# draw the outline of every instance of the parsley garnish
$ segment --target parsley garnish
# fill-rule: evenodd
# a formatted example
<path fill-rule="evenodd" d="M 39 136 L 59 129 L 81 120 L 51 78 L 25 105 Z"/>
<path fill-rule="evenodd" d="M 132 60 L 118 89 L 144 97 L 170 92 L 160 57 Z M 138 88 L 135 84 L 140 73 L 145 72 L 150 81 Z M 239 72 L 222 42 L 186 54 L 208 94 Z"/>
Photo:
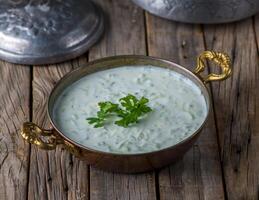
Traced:
<path fill-rule="evenodd" d="M 117 116 L 122 118 L 114 122 L 116 125 L 124 127 L 129 127 L 129 125 L 136 123 L 138 123 L 141 118 L 147 113 L 152 111 L 152 109 L 146 105 L 149 101 L 147 98 L 143 97 L 139 99 L 137 99 L 134 95 L 128 94 L 127 96 L 120 99 L 119 100 L 121 106 L 120 108 L 119 104 L 115 104 L 109 101 L 105 102 L 102 102 L 98 103 L 98 105 L 100 109 L 97 113 L 97 117 L 95 117 L 87 118 L 89 124 L 93 124 L 95 128 L 102 127 L 103 127 L 106 120 L 112 116 Z"/>
<path fill-rule="evenodd" d="M 89 122 L 89 124 L 94 124 L 95 129 L 96 128 L 105 126 L 104 125 L 104 123 L 107 119 L 107 118 L 111 116 L 111 114 L 116 113 L 119 108 L 118 105 L 108 101 L 109 102 L 99 102 L 98 105 L 100 107 L 100 111 L 97 112 L 97 117 L 95 117 L 87 118 L 87 119 Z"/>

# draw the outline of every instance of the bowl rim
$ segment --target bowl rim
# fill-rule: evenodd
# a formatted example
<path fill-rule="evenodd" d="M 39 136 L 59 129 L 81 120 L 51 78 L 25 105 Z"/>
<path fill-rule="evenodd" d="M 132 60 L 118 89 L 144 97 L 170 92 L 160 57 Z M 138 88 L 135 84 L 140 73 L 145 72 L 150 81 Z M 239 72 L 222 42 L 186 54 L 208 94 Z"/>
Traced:
<path fill-rule="evenodd" d="M 87 63 L 82 66 L 72 70 L 63 76 L 55 85 L 51 91 L 48 97 L 47 106 L 47 115 L 53 128 L 62 138 L 64 140 L 74 145 L 79 148 L 92 153 L 96 153 L 104 155 L 115 156 L 129 157 L 136 156 L 145 156 L 155 154 L 159 152 L 169 151 L 170 150 L 175 149 L 180 146 L 190 141 L 197 136 L 205 125 L 208 120 L 211 110 L 212 105 L 211 104 L 211 96 L 205 84 L 198 76 L 188 69 L 172 61 L 158 57 L 141 55 L 117 55 L 115 56 L 111 56 L 98 59 L 92 61 Z M 128 59 L 126 58 L 135 59 L 133 58 L 152 61 L 157 61 L 167 65 L 174 66 L 188 74 L 197 81 L 197 83 L 204 89 L 201 89 L 202 93 L 206 92 L 204 96 L 207 106 L 207 113 L 205 118 L 197 130 L 179 142 L 175 144 L 158 150 L 146 152 L 134 153 L 124 153 L 108 152 L 88 147 L 77 142 L 73 140 L 67 136 L 56 126 L 51 114 L 50 107 L 50 100 L 54 93 L 59 87 L 63 85 L 68 78 L 77 72 L 82 70 L 84 68 L 96 68 L 96 64 L 117 59 Z M 89 73 L 84 76 L 94 73 L 101 71 L 108 70 L 104 68 L 102 68 L 95 71 Z M 121 67 L 124 65 L 119 66 L 115 66 L 107 69 L 112 69 L 116 67 Z M 79 80 L 85 76 L 78 78 L 73 83 Z M 163 67 L 167 69 L 173 70 L 172 68 L 168 67 Z M 160 66 L 152 65 L 160 68 L 164 68 Z"/>

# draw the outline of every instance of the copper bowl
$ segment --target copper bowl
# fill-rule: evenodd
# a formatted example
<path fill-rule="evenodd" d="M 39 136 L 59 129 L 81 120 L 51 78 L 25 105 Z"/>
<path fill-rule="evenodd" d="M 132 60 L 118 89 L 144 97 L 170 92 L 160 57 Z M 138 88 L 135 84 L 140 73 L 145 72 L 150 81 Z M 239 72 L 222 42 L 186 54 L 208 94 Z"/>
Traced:
<path fill-rule="evenodd" d="M 229 77 L 231 73 L 230 62 L 229 58 L 226 54 L 209 51 L 205 51 L 198 57 L 196 69 L 192 72 L 177 64 L 163 59 L 145 56 L 136 56 L 134 55 L 109 57 L 91 62 L 85 66 L 74 70 L 63 77 L 56 85 L 49 96 L 48 103 L 48 116 L 53 127 L 51 130 L 45 130 L 33 123 L 29 122 L 24 123 L 21 132 L 23 138 L 30 143 L 37 145 L 40 149 L 50 150 L 55 149 L 57 145 L 62 145 L 73 154 L 80 158 L 85 160 L 89 164 L 95 167 L 114 172 L 131 173 L 142 172 L 163 167 L 175 161 L 184 155 L 184 154 L 193 144 L 199 136 L 201 130 L 207 121 L 211 105 L 211 101 L 209 93 L 205 83 L 218 80 L 223 80 Z M 205 98 L 208 109 L 208 112 L 205 120 L 198 130 L 188 137 L 180 142 L 170 147 L 160 150 L 146 153 L 128 154 L 109 153 L 92 149 L 77 143 L 69 138 L 57 128 L 53 120 L 52 112 L 55 102 L 62 91 L 74 82 L 87 75 L 99 71 L 122 66 L 124 65 L 152 65 L 173 70 L 187 77 L 195 83 L 199 87 Z M 200 74 L 205 68 L 206 59 L 214 61 L 222 70 L 221 74 L 210 74 L 203 78 Z"/>

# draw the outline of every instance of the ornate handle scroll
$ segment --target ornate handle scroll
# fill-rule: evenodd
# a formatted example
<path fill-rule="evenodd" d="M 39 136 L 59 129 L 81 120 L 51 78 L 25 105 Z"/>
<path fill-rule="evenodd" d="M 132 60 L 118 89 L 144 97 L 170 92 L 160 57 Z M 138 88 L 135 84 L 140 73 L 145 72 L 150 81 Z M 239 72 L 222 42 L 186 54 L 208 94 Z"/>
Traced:
<path fill-rule="evenodd" d="M 54 133 L 54 130 L 45 130 L 41 128 L 35 124 L 31 122 L 25 122 L 23 125 L 21 132 L 22 137 L 28 142 L 37 146 L 42 149 L 48 150 L 52 150 L 56 148 L 57 144 L 61 143 L 60 142 L 57 138 Z M 48 140 L 46 141 L 43 140 L 43 137 L 48 137 Z"/>
<path fill-rule="evenodd" d="M 31 122 L 25 122 L 22 127 L 21 134 L 24 139 L 28 142 L 35 145 L 40 148 L 46 150 L 51 150 L 55 149 L 57 145 L 62 144 L 63 144 L 65 148 L 75 155 L 79 157 L 80 157 L 81 153 L 80 149 L 71 143 L 63 139 L 57 135 L 55 133 L 54 129 L 50 130 L 46 130 L 41 128 L 37 125 Z"/>
<path fill-rule="evenodd" d="M 210 81 L 215 81 L 224 80 L 228 78 L 231 74 L 232 70 L 231 69 L 231 64 L 229 56 L 227 54 L 218 52 L 210 51 L 204 51 L 197 59 L 197 65 L 195 70 L 194 71 L 195 74 L 201 78 L 204 83 L 206 83 Z M 215 62 L 217 65 L 221 67 L 222 71 L 222 73 L 220 74 L 211 73 L 205 77 L 203 77 L 199 74 L 204 71 L 206 59 Z"/>

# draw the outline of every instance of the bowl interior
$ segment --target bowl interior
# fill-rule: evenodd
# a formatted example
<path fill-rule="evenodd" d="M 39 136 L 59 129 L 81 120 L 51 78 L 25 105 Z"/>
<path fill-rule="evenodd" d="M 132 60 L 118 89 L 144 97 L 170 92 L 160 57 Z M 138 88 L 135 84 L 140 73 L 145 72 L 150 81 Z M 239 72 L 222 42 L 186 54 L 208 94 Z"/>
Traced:
<path fill-rule="evenodd" d="M 156 66 L 158 67 L 170 69 L 174 71 L 183 75 L 191 80 L 201 91 L 205 99 L 207 106 L 207 115 L 204 121 L 198 130 L 180 142 L 170 147 L 169 148 L 173 148 L 174 146 L 179 145 L 188 141 L 198 133 L 205 123 L 208 117 L 208 114 L 210 110 L 210 99 L 208 91 L 206 87 L 200 79 L 190 71 L 181 66 L 170 61 L 165 60 L 157 58 L 145 56 L 117 56 L 105 58 L 88 63 L 86 66 L 78 68 L 72 71 L 63 77 L 56 85 L 52 91 L 49 97 L 48 106 L 48 114 L 51 122 L 54 128 L 59 132 L 62 137 L 75 145 L 88 150 L 98 152 L 98 150 L 92 149 L 78 143 L 72 140 L 59 130 L 56 125 L 53 119 L 53 113 L 54 105 L 57 99 L 62 92 L 68 87 L 72 84 L 77 81 L 81 78 L 86 76 L 89 74 L 104 70 L 123 66 L 150 65 Z M 165 148 L 157 151 L 167 150 L 168 148 Z M 147 154 L 145 153 L 136 153 L 139 154 Z M 102 153 L 106 153 L 108 152 L 104 152 L 100 151 Z M 115 153 L 108 153 L 110 154 L 117 154 Z"/>

